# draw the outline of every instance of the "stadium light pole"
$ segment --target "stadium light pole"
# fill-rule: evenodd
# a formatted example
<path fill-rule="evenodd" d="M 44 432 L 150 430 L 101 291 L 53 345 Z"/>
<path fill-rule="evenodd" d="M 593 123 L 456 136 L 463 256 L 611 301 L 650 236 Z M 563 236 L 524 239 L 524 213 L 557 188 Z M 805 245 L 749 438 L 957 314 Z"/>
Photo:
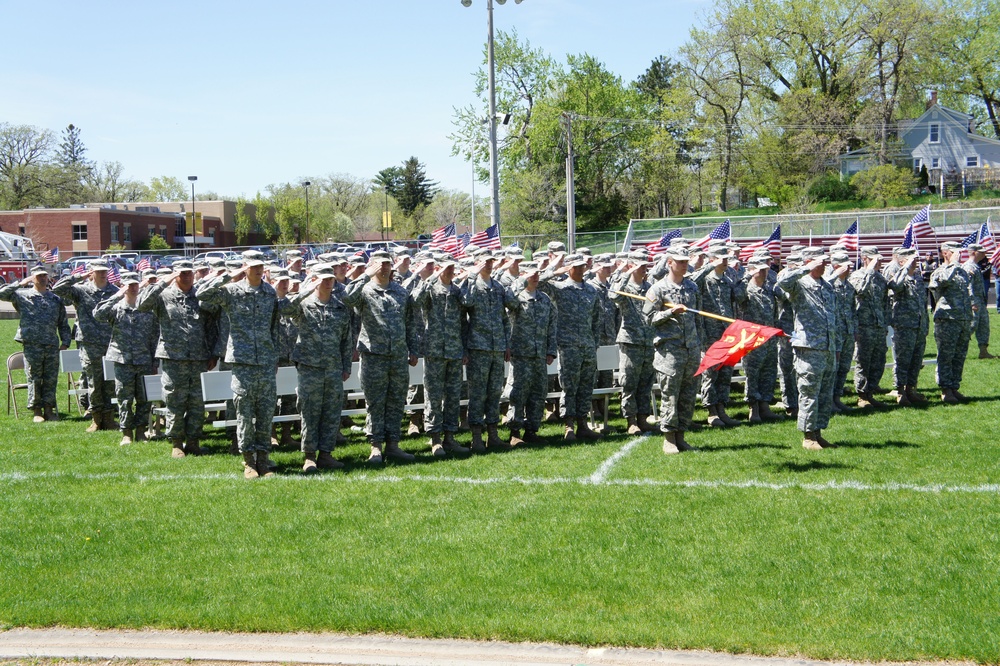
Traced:
<path fill-rule="evenodd" d="M 495 82 L 494 38 L 493 15 L 493 0 L 486 0 L 488 17 L 488 39 L 487 44 L 489 95 L 489 137 L 490 159 L 491 199 L 491 223 L 498 226 L 500 221 L 499 208 L 499 193 L 497 147 L 497 125 Z M 472 5 L 472 0 L 460 0 L 463 6 L 468 7 Z M 501 5 L 505 4 L 507 0 L 494 0 Z M 515 0 L 515 4 L 520 4 L 523 0 Z"/>
<path fill-rule="evenodd" d="M 196 235 L 197 229 L 195 211 L 195 183 L 199 178 L 196 176 L 188 176 L 188 179 L 191 183 L 192 213 L 192 237 L 194 240 L 196 247 L 197 245 Z"/>
<path fill-rule="evenodd" d="M 312 183 L 308 180 L 303 183 L 305 190 L 306 219 L 305 230 L 305 241 L 307 245 L 309 242 L 309 230 L 310 222 L 309 199 L 309 187 Z"/>

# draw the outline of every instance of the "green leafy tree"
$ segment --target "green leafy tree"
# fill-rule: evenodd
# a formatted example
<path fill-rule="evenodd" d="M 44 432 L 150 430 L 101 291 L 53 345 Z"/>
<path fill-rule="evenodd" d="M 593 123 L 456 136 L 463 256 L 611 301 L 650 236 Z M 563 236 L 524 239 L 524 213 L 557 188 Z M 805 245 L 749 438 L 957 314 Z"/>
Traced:
<path fill-rule="evenodd" d="M 179 178 L 171 176 L 161 176 L 157 177 L 152 177 L 148 186 L 147 193 L 148 200 L 156 202 L 170 202 L 186 200 L 189 194 L 185 185 Z"/>
<path fill-rule="evenodd" d="M 40 129 L 27 125 L 14 125 L 0 122 L 0 203 L 5 210 L 16 210 L 43 203 L 46 189 L 46 168 L 50 162 L 50 155 L 55 139 L 51 131 Z"/>
<path fill-rule="evenodd" d="M 908 197 L 918 182 L 911 169 L 897 167 L 891 164 L 874 166 L 854 175 L 851 180 L 851 184 L 857 192 L 860 198 L 874 201 L 879 207 L 886 207 L 890 202 Z"/>

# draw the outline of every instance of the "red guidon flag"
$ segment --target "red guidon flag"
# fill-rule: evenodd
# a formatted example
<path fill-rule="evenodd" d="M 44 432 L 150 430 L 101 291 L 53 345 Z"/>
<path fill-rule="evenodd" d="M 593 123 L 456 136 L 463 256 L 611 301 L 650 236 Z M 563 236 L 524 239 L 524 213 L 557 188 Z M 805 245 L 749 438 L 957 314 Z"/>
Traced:
<path fill-rule="evenodd" d="M 725 331 L 720 339 L 711 345 L 705 354 L 697 371 L 696 376 L 709 369 L 715 369 L 722 366 L 734 366 L 749 352 L 763 345 L 772 337 L 785 335 L 782 330 L 746 321 L 736 320 Z"/>

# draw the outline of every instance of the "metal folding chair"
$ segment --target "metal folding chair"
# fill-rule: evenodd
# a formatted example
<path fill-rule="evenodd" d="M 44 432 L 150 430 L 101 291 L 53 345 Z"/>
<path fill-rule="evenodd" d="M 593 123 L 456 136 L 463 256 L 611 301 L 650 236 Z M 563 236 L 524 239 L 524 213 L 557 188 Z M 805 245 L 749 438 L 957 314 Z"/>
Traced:
<path fill-rule="evenodd" d="M 17 370 L 25 371 L 25 364 L 23 352 L 16 352 L 8 357 L 6 362 L 7 372 L 7 414 L 10 414 L 12 402 L 14 408 L 15 418 L 19 418 L 15 391 L 19 390 L 23 390 L 27 391 L 29 385 L 26 381 L 23 383 L 14 383 L 12 371 Z"/>

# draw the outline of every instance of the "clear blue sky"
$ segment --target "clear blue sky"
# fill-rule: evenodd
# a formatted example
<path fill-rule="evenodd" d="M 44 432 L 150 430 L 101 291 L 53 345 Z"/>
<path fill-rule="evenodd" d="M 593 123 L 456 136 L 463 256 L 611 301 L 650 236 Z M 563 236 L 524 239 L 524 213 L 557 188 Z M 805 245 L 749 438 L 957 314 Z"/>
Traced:
<path fill-rule="evenodd" d="M 252 195 L 266 185 L 337 172 L 368 177 L 413 155 L 426 164 L 428 176 L 446 188 L 470 190 L 472 169 L 459 157 L 450 157 L 453 108 L 473 103 L 473 73 L 480 64 L 487 31 L 486 0 L 476 0 L 466 9 L 456 0 L 373 0 L 285 1 L 69 2 L 9 2 L 3 9 L 4 36 L 0 43 L 0 122 L 31 125 L 59 132 L 70 122 L 80 127 L 90 160 L 123 162 L 128 176 L 146 181 L 153 176 L 199 176 L 198 187 L 231 196 Z M 561 61 L 567 53 L 591 53 L 626 80 L 634 80 L 659 54 L 674 55 L 694 22 L 710 6 L 707 0 L 526 0 L 517 6 L 512 0 L 494 10 L 496 29 L 517 29 L 520 35 Z"/>

